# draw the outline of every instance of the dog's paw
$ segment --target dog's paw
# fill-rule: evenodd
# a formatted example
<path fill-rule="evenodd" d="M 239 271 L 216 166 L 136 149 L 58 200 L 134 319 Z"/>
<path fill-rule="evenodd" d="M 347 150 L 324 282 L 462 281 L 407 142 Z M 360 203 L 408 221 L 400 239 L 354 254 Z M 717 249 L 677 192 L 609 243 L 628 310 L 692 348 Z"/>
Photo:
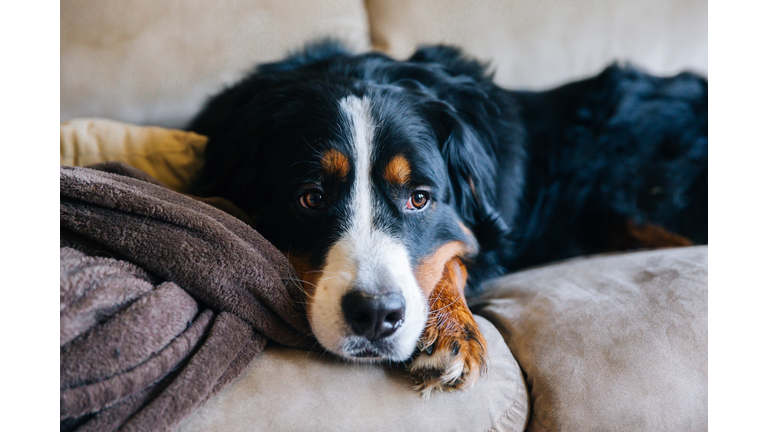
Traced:
<path fill-rule="evenodd" d="M 436 314 L 430 319 L 418 345 L 419 351 L 409 366 L 409 370 L 416 383 L 415 389 L 426 399 L 435 391 L 461 390 L 472 387 L 476 380 L 487 371 L 488 363 L 486 343 L 468 309 L 459 314 Z"/>

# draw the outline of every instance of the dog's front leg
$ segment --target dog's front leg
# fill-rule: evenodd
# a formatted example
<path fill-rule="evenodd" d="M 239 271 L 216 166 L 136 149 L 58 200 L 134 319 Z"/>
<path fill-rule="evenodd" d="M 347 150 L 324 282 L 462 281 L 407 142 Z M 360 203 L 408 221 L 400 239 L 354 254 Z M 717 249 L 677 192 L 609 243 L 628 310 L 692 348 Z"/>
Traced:
<path fill-rule="evenodd" d="M 438 391 L 467 388 L 471 387 L 480 375 L 485 373 L 488 363 L 486 343 L 467 305 L 464 294 L 467 275 L 465 267 L 457 257 L 447 263 L 442 277 L 431 293 L 429 299 L 429 313 L 427 323 L 418 345 L 419 351 L 411 363 L 409 368 L 417 383 L 416 389 L 426 398 L 434 391 Z"/>

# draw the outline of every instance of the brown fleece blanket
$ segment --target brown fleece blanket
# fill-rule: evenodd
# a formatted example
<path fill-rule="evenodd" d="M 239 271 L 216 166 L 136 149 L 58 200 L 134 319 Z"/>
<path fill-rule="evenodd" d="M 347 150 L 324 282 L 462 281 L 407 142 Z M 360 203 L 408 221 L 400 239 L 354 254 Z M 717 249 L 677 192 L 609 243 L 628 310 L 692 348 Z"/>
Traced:
<path fill-rule="evenodd" d="M 243 221 L 207 204 L 167 189 L 141 171 L 119 164 L 107 164 L 96 169 L 61 166 L 60 174 L 61 284 L 60 295 L 60 417 L 62 430 L 169 430 L 238 376 L 271 340 L 292 347 L 308 349 L 315 345 L 302 307 L 303 295 L 289 262 L 275 248 Z M 230 205 L 231 214 L 238 211 Z"/>

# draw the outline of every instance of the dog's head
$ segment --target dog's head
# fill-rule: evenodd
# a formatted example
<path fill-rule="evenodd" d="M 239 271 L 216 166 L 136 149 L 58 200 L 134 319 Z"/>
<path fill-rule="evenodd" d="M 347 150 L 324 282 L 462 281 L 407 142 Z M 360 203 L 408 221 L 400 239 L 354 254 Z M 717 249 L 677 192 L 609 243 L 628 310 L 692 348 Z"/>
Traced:
<path fill-rule="evenodd" d="M 278 63 L 262 66 L 251 76 L 212 100 L 191 128 L 210 137 L 203 183 L 208 193 L 226 197 L 254 216 L 254 227 L 290 259 L 307 293 L 306 309 L 314 335 L 326 349 L 346 358 L 404 360 L 411 356 L 427 321 L 429 295 L 442 276 L 447 262 L 457 256 L 469 261 L 478 253 L 477 231 L 491 237 L 506 230 L 494 210 L 494 143 L 470 118 L 489 114 L 494 106 L 475 78 L 466 74 L 452 74 L 450 68 L 427 61 L 398 62 L 377 54 L 354 56 L 324 45 Z M 468 62 L 457 65 L 482 76 L 481 66 Z"/>

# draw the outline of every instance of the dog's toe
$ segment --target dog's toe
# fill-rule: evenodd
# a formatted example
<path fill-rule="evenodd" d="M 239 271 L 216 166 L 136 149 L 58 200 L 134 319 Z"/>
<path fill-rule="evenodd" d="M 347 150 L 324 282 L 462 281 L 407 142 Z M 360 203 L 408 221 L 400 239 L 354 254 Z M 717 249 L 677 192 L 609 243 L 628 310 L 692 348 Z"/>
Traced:
<path fill-rule="evenodd" d="M 469 388 L 475 383 L 479 376 L 486 372 L 488 365 L 487 353 L 485 341 L 475 325 L 466 325 L 457 329 L 440 329 L 436 327 L 428 327 L 419 345 L 420 350 L 410 365 L 409 369 L 416 382 L 415 389 L 421 393 L 423 397 L 428 398 L 434 391 L 445 391 Z"/>

